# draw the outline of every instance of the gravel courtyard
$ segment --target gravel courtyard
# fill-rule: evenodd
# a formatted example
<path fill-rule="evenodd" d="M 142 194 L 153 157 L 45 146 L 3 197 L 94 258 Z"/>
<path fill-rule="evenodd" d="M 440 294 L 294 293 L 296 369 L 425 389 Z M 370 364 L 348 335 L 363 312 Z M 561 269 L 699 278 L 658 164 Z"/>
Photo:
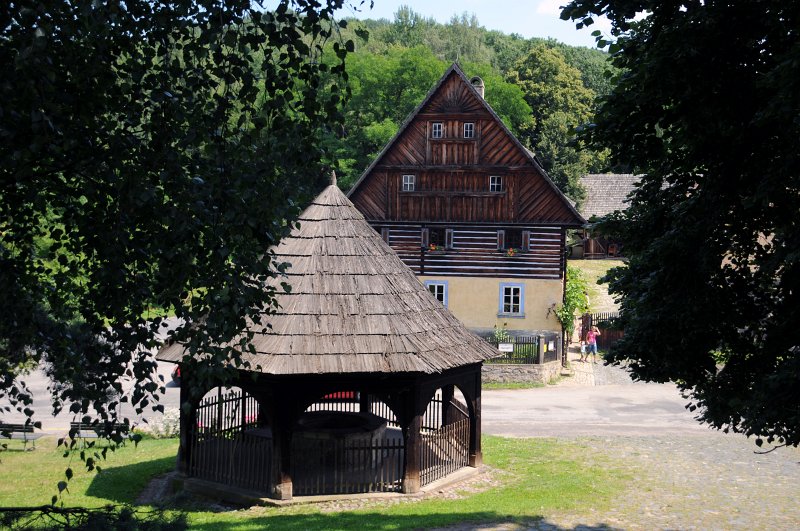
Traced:
<path fill-rule="evenodd" d="M 728 435 L 699 426 L 683 407 L 683 400 L 674 387 L 631 382 L 622 369 L 572 362 L 577 378 L 568 378 L 558 386 L 526 391 L 486 391 L 483 397 L 484 433 L 521 437 L 543 436 L 569 439 L 584 446 L 588 455 L 614 456 L 631 480 L 628 490 L 605 511 L 593 510 L 587 513 L 550 515 L 543 521 L 524 528 L 512 525 L 484 526 L 479 529 L 513 530 L 518 529 L 611 529 L 628 530 L 651 529 L 708 530 L 794 530 L 800 527 L 800 449 L 784 447 L 763 455 L 752 440 L 738 435 Z M 515 415 L 518 421 L 516 430 L 507 429 L 512 417 L 499 422 L 492 421 L 492 413 L 499 404 L 502 408 L 506 393 L 514 393 Z"/>

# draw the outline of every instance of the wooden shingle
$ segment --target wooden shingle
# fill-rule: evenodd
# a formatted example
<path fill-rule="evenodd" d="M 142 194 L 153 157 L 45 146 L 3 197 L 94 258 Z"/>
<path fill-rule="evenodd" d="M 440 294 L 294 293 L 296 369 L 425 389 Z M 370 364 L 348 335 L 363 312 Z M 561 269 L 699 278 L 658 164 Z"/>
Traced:
<path fill-rule="evenodd" d="M 461 366 L 480 362 L 497 355 L 496 350 L 464 327 L 416 278 L 413 273 L 371 227 L 336 185 L 326 188 L 299 217 L 299 226 L 273 248 L 276 261 L 291 263 L 286 276 L 273 279 L 270 284 L 277 289 L 279 308 L 276 314 L 264 317 L 253 338 L 256 353 L 242 356 L 261 372 L 271 374 L 311 374 L 416 372 L 430 374 Z M 180 362 L 185 352 L 181 344 L 171 344 L 161 348 L 158 360 Z M 292 288 L 291 293 L 283 293 L 280 282 L 287 282 Z"/>

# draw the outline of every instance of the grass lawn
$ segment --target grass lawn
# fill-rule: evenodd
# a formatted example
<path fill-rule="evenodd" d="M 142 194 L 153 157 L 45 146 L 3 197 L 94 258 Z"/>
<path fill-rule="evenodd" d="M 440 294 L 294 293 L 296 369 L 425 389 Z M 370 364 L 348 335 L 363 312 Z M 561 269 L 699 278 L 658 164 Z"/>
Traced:
<path fill-rule="evenodd" d="M 482 384 L 482 390 L 496 390 L 519 389 L 541 388 L 546 386 L 546 384 L 538 382 L 486 382 Z"/>
<path fill-rule="evenodd" d="M 512 521 L 531 522 L 553 514 L 603 508 L 624 488 L 629 477 L 611 458 L 597 454 L 580 442 L 549 439 L 517 439 L 483 436 L 484 463 L 495 469 L 492 478 L 496 484 L 480 492 L 463 492 L 458 500 L 434 496 L 421 500 L 398 503 L 374 500 L 357 510 L 323 512 L 316 504 L 281 508 L 261 507 L 217 512 L 209 511 L 205 503 L 182 504 L 192 529 L 254 529 L 392 529 L 423 528 L 463 523 Z M 173 469 L 178 441 L 172 440 L 144 440 L 137 449 L 131 445 L 110 456 L 101 473 L 95 475 L 81 471 L 79 459 L 75 455 L 72 465 L 75 475 L 64 499 L 65 505 L 102 506 L 111 503 L 132 503 L 150 478 Z M 52 442 L 48 446 L 44 439 L 35 452 L 4 452 L 0 466 L 0 506 L 36 505 L 48 503 L 68 463 Z"/>
<path fill-rule="evenodd" d="M 589 291 L 590 312 L 600 312 L 617 311 L 617 306 L 612 297 L 608 295 L 608 284 L 597 284 L 598 279 L 605 275 L 608 270 L 613 267 L 624 266 L 626 263 L 618 259 L 609 259 L 607 260 L 570 260 L 569 265 L 580 269 L 584 274 L 587 280 Z"/>
<path fill-rule="evenodd" d="M 177 440 L 173 439 L 143 441 L 137 448 L 131 443 L 113 453 L 108 452 L 106 461 L 96 460 L 103 471 L 99 473 L 87 472 L 76 450 L 69 458 L 63 457 L 65 451 L 56 449 L 56 438 L 48 437 L 37 440 L 37 450 L 26 452 L 19 450 L 22 446 L 14 441 L 9 443 L 9 451 L 0 453 L 0 506 L 36 506 L 49 504 L 53 495 L 58 493 L 57 484 L 64 479 L 65 470 L 70 467 L 75 475 L 69 483 L 69 492 L 64 494 L 65 506 L 101 507 L 108 504 L 132 503 L 153 476 L 174 470 L 177 447 Z M 86 449 L 88 454 L 96 450 Z"/>

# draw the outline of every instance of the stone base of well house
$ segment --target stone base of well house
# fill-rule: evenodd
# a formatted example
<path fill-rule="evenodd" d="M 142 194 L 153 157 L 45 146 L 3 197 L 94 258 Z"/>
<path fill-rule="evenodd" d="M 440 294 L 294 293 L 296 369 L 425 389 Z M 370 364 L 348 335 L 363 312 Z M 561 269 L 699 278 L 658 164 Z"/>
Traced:
<path fill-rule="evenodd" d="M 484 364 L 482 368 L 481 378 L 483 383 L 541 383 L 546 384 L 555 379 L 561 376 L 562 366 L 559 360 L 542 364 L 520 365 L 522 364 Z"/>

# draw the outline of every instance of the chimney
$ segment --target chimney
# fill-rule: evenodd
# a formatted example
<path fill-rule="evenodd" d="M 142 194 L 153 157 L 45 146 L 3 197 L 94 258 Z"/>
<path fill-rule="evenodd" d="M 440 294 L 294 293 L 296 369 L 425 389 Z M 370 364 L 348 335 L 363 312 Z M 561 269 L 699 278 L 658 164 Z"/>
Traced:
<path fill-rule="evenodd" d="M 485 99 L 485 86 L 483 81 L 479 76 L 475 76 L 469 80 L 471 84 L 476 90 L 481 98 Z"/>

